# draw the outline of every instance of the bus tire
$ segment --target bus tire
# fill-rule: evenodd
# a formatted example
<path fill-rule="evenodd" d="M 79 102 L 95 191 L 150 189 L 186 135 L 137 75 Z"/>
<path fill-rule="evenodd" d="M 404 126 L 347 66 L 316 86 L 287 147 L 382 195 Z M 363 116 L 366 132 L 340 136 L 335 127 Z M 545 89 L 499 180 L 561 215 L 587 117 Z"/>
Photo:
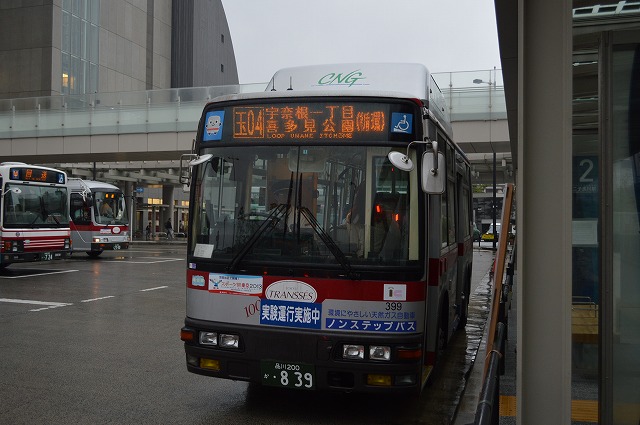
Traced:
<path fill-rule="evenodd" d="M 448 303 L 446 299 L 440 309 L 438 317 L 437 333 L 436 342 L 436 357 L 435 362 L 436 368 L 443 357 L 443 356 L 448 344 L 447 338 L 448 334 L 448 307 L 447 309 Z"/>
<path fill-rule="evenodd" d="M 457 329 L 460 330 L 465 328 L 468 321 L 469 306 L 470 296 L 470 275 L 471 274 L 467 273 L 464 286 L 462 304 L 460 308 L 460 315 L 458 324 Z"/>
<path fill-rule="evenodd" d="M 96 258 L 101 255 L 103 251 L 101 250 L 99 251 L 91 251 L 87 252 L 87 255 L 93 258 Z"/>

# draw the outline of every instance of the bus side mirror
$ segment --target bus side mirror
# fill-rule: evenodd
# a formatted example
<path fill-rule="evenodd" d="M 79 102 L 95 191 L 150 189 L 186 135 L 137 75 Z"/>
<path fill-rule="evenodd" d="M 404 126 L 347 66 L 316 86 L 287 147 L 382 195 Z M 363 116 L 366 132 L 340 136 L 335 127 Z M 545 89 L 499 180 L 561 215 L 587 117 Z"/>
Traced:
<path fill-rule="evenodd" d="M 443 153 L 437 153 L 437 161 L 432 150 L 424 152 L 422 159 L 422 188 L 425 193 L 432 194 L 442 194 L 445 190 L 446 175 L 445 161 L 445 157 Z"/>
<path fill-rule="evenodd" d="M 184 185 L 189 186 L 191 182 L 191 168 L 194 166 L 199 165 L 211 159 L 213 155 L 209 154 L 205 154 L 200 156 L 196 154 L 182 154 L 180 160 L 179 178 L 180 184 Z M 186 167 L 184 164 L 185 160 L 187 162 Z M 186 168 L 186 172 L 184 171 Z"/>

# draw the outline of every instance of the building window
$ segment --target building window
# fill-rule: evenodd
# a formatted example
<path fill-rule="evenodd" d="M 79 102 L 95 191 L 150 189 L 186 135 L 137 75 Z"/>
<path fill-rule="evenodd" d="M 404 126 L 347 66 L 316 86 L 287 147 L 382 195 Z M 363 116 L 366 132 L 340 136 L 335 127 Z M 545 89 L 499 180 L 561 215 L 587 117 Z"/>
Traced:
<path fill-rule="evenodd" d="M 223 74 L 224 70 L 224 64 L 221 64 L 221 71 Z"/>
<path fill-rule="evenodd" d="M 100 0 L 64 0 L 62 4 L 62 21 L 61 42 L 62 68 L 60 72 L 63 94 L 80 94 L 97 92 L 98 83 L 99 10 Z"/>
<path fill-rule="evenodd" d="M 221 43 L 225 44 L 224 43 L 224 34 L 221 34 Z"/>

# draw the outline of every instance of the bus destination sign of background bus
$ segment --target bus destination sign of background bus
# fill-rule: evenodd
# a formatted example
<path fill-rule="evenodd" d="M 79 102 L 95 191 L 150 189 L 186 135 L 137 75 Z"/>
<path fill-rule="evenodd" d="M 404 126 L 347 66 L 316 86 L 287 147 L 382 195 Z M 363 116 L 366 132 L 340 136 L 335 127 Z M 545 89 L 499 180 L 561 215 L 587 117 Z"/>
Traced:
<path fill-rule="evenodd" d="M 308 103 L 274 104 L 255 106 L 237 106 L 207 113 L 203 133 L 203 141 L 222 140 L 223 130 L 226 138 L 238 139 L 267 140 L 341 139 L 349 140 L 385 140 L 390 133 L 412 133 L 410 126 L 400 127 L 404 131 L 398 131 L 394 125 L 404 117 L 412 114 L 389 113 L 388 106 L 372 103 L 342 103 L 310 102 Z M 225 123 L 230 117 L 232 123 Z"/>
<path fill-rule="evenodd" d="M 46 169 L 19 167 L 21 168 L 11 168 L 10 180 L 20 180 L 40 182 L 64 184 L 65 182 L 64 173 Z"/>

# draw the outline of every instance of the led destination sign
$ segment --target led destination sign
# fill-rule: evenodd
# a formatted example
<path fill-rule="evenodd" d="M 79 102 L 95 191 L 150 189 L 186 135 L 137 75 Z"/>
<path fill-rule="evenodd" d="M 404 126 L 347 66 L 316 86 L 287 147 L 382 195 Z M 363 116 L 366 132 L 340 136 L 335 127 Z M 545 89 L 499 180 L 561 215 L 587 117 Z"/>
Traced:
<path fill-rule="evenodd" d="M 369 108 L 364 109 L 351 104 L 343 105 L 320 104 L 290 105 L 282 105 L 263 107 L 233 107 L 233 138 L 259 138 L 290 139 L 323 138 L 352 139 L 356 135 L 366 133 L 383 133 L 387 128 L 387 118 L 384 111 Z"/>
<path fill-rule="evenodd" d="M 203 141 L 224 140 L 303 140 L 307 139 L 320 140 L 336 139 L 349 140 L 389 140 L 390 133 L 398 133 L 397 124 L 404 118 L 402 133 L 409 134 L 413 132 L 411 126 L 412 112 L 399 112 L 408 109 L 405 105 L 358 102 L 354 103 L 340 102 L 311 102 L 279 103 L 229 107 L 219 110 L 206 111 L 203 133 Z"/>
<path fill-rule="evenodd" d="M 63 173 L 51 170 L 32 168 L 11 168 L 10 173 L 10 180 L 18 180 L 42 182 L 64 184 L 65 182 L 65 177 Z"/>

